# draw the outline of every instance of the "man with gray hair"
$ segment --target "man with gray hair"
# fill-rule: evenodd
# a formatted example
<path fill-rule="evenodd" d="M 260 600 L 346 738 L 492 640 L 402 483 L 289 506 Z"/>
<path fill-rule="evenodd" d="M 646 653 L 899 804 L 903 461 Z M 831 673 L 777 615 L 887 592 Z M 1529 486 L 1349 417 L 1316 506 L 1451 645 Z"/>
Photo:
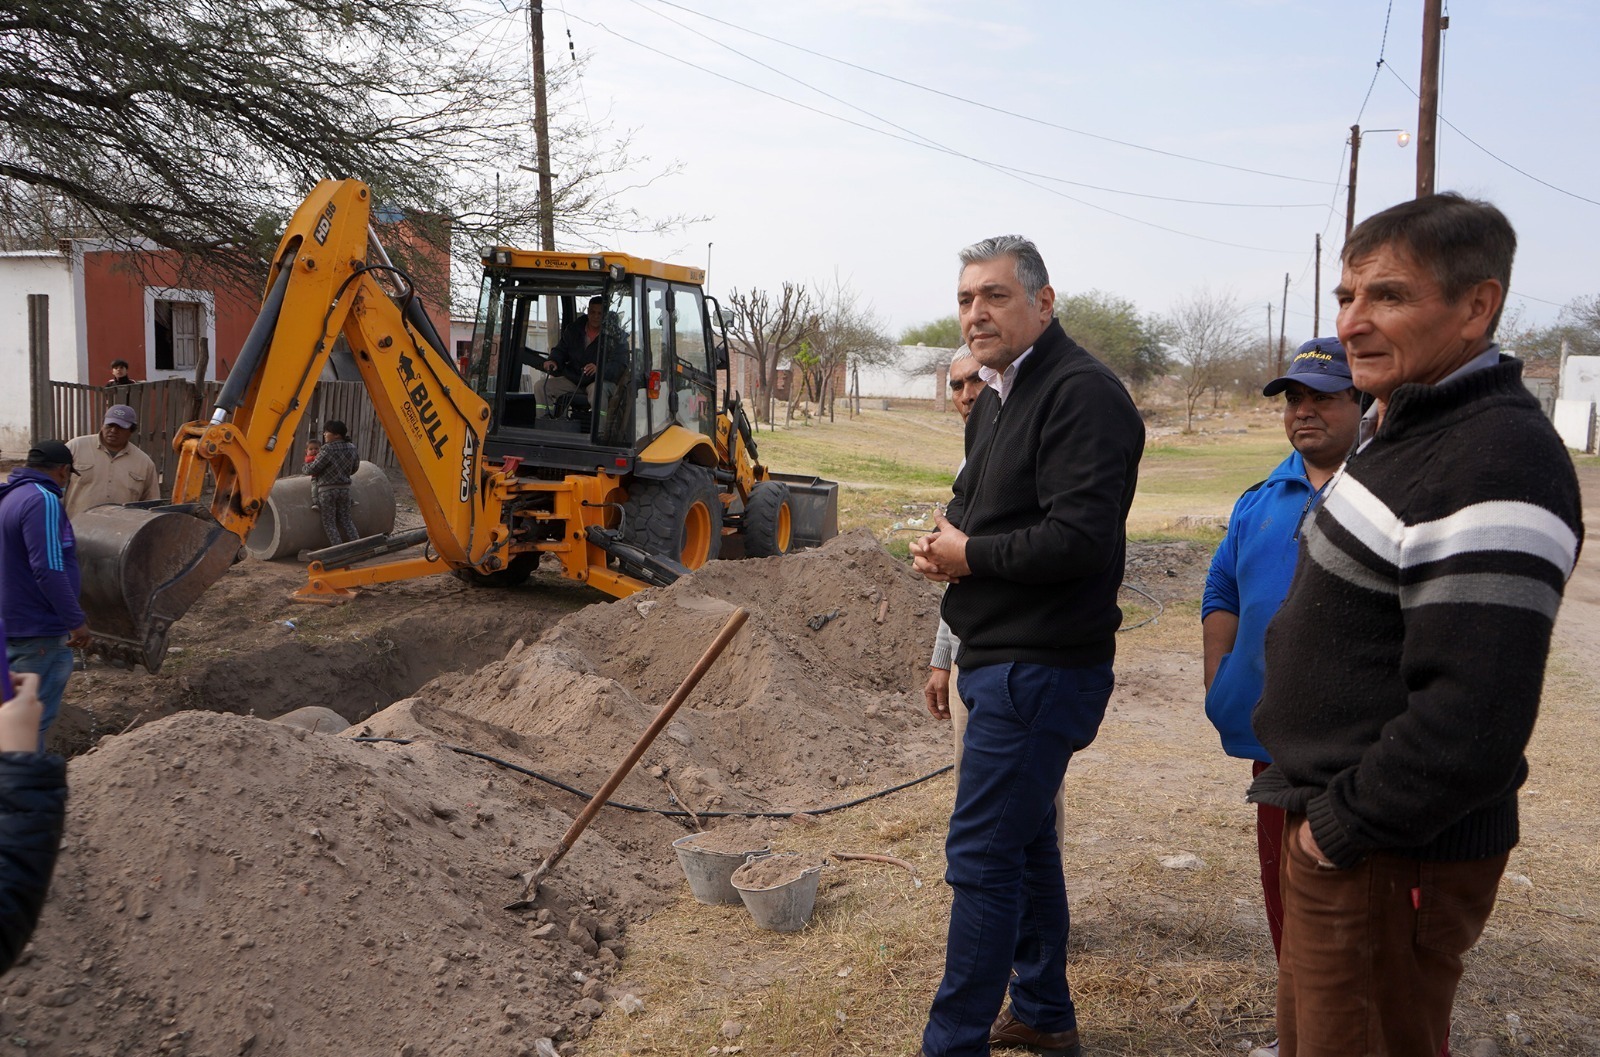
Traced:
<path fill-rule="evenodd" d="M 1571 459 L 1521 379 L 1521 362 L 1501 354 L 1492 339 L 1508 286 L 1517 238 L 1495 206 L 1441 193 L 1396 205 L 1363 221 L 1344 244 L 1337 325 L 1356 387 L 1375 398 L 1348 459 L 1303 529 L 1296 575 L 1267 636 L 1264 689 L 1253 715 L 1253 730 L 1274 762 L 1252 784 L 1248 798 L 1286 811 L 1280 879 L 1284 910 L 1277 1016 L 1282 1057 L 1340 1057 L 1347 1054 L 1429 1057 L 1442 1051 L 1464 956 L 1486 926 L 1518 827 L 1517 791 L 1529 774 L 1524 754 L 1537 714 L 1553 623 L 1583 535 L 1580 495 Z"/>
<path fill-rule="evenodd" d="M 958 691 L 970 711 L 946 849 L 946 880 L 954 890 L 944 975 L 930 1010 L 921 1051 L 927 1057 L 969 1057 L 1006 1045 L 1056 1057 L 1081 1054 L 1076 1014 L 1066 980 L 1067 906 L 1054 798 L 1072 755 L 1092 742 L 1110 699 L 1127 520 L 1144 441 L 1143 421 L 1117 375 L 1069 338 L 1054 317 L 1054 295 L 1039 251 L 1025 238 L 1001 235 L 962 250 L 958 300 L 962 330 L 986 384 L 966 423 L 966 462 L 936 531 L 912 543 L 915 567 L 931 580 L 949 583 L 941 614 L 960 641 Z"/>

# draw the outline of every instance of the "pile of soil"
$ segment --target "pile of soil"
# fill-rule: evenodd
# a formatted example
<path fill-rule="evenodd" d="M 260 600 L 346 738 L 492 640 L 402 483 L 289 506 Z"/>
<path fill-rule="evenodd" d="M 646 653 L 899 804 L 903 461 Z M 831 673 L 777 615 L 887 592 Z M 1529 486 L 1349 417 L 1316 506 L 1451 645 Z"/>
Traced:
<path fill-rule="evenodd" d="M 785 853 L 766 856 L 747 863 L 736 870 L 732 877 L 733 883 L 739 887 L 751 890 L 761 890 L 774 888 L 798 879 L 805 873 L 828 865 L 828 860 L 822 856 L 797 853 Z"/>
<path fill-rule="evenodd" d="M 666 808 L 674 792 L 695 810 L 810 808 L 906 780 L 947 762 L 946 729 L 925 716 L 919 698 L 938 595 L 863 534 L 790 558 L 716 563 L 673 586 L 575 612 L 477 671 L 441 676 L 339 736 L 223 713 L 184 712 L 108 737 L 72 763 L 68 832 L 49 903 L 29 954 L 0 985 L 0 1031 L 15 1044 L 46 1053 L 321 1054 L 534 1054 L 542 1037 L 566 1047 L 629 991 L 617 968 L 627 929 L 683 890 L 670 844 L 685 828 L 658 815 L 604 811 L 542 886 L 532 912 L 506 912 L 528 872 L 553 850 L 585 800 L 446 746 L 459 746 L 593 790 L 620 761 L 737 604 L 751 617 L 617 797 Z M 285 683 L 316 678 L 315 659 L 272 655 L 271 643 L 248 657 L 208 657 L 206 671 L 260 671 L 275 663 Z M 407 642 L 410 663 L 448 669 L 468 605 L 434 614 L 432 655 Z M 473 619 L 487 625 L 515 592 L 476 592 Z M 268 601 L 252 606 L 245 627 L 258 633 Z M 748 840 L 778 824 L 738 822 Z M 419 739 L 411 745 L 355 740 L 366 735 Z M 284 705 L 339 703 L 298 693 Z M 356 639 L 370 641 L 370 627 L 352 624 Z M 426 602 L 406 617 L 429 621 Z"/>

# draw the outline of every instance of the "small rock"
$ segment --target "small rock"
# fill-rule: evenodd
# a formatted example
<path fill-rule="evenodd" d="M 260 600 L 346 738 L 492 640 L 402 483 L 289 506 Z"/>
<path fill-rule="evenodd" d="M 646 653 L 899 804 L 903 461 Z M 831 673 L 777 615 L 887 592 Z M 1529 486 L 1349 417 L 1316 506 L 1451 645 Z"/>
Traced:
<path fill-rule="evenodd" d="M 665 727 L 664 734 L 673 741 L 685 747 L 693 746 L 695 739 L 691 732 L 681 723 L 674 722 Z"/>
<path fill-rule="evenodd" d="M 1203 859 L 1191 852 L 1183 852 L 1179 854 L 1161 857 L 1158 861 L 1161 866 L 1168 869 L 1187 870 L 1197 870 L 1205 868 L 1205 863 Z"/>
<path fill-rule="evenodd" d="M 552 922 L 548 922 L 532 929 L 529 934 L 530 938 L 535 939 L 543 939 L 550 938 L 556 932 L 556 925 Z"/>
<path fill-rule="evenodd" d="M 643 1011 L 645 1007 L 644 1001 L 630 992 L 622 995 L 617 1004 L 625 1015 L 631 1016 Z"/>
<path fill-rule="evenodd" d="M 1471 1041 L 1458 1051 L 1462 1057 L 1500 1057 L 1500 1049 L 1496 1040 L 1490 1037 L 1482 1037 Z"/>
<path fill-rule="evenodd" d="M 744 1025 L 738 1021 L 730 1020 L 725 1020 L 721 1025 L 719 1030 L 721 1035 L 725 1038 L 731 1040 L 739 1037 L 744 1032 Z"/>
<path fill-rule="evenodd" d="M 1514 886 L 1521 888 L 1529 889 L 1533 888 L 1533 882 L 1527 876 L 1517 873 L 1506 873 L 1505 880 Z"/>
<path fill-rule="evenodd" d="M 603 1014 L 603 1006 L 596 1000 L 592 998 L 582 998 L 574 1006 L 575 1010 L 582 1015 L 591 1019 L 597 1018 Z"/>
<path fill-rule="evenodd" d="M 534 1051 L 537 1057 L 560 1057 L 554 1043 L 550 1038 L 541 1037 L 535 1040 Z"/>

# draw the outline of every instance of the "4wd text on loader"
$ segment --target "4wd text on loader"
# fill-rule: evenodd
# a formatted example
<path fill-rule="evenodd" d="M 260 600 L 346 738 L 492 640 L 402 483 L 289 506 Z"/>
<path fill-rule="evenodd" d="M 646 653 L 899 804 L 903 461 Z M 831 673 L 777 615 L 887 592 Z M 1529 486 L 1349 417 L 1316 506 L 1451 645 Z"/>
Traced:
<path fill-rule="evenodd" d="M 315 384 L 342 336 L 416 499 L 426 530 L 360 540 L 320 552 L 297 599 L 340 602 L 362 586 L 450 571 L 484 587 L 525 582 L 546 553 L 556 557 L 562 574 L 618 597 L 668 582 L 739 546 L 747 556 L 780 555 L 797 546 L 818 544 L 837 533 L 837 487 L 832 482 L 774 474 L 760 462 L 747 417 L 727 385 L 719 408 L 715 372 L 727 367 L 726 336 L 715 341 L 702 270 L 621 255 L 535 252 L 496 247 L 484 251 L 484 277 L 471 353 L 453 364 L 405 274 L 393 266 L 370 227 L 371 193 L 360 181 L 324 181 L 301 203 L 278 247 L 261 312 L 241 350 L 209 420 L 185 424 L 174 441 L 180 456 L 170 503 L 97 507 L 76 520 L 85 610 L 98 645 L 112 659 L 160 668 L 171 624 L 231 565 L 262 510 Z M 372 559 L 425 543 L 422 553 L 373 563 Z M 202 503 L 208 471 L 215 484 L 209 503 Z M 567 385 L 550 384 L 565 369 Z"/>

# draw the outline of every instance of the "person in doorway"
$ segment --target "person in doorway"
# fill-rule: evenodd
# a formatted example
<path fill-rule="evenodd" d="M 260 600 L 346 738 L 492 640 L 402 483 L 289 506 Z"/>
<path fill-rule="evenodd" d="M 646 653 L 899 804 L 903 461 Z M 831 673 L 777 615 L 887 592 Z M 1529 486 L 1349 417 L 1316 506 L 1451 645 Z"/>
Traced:
<path fill-rule="evenodd" d="M 74 535 L 61 498 L 75 469 L 68 445 L 54 439 L 38 441 L 29 451 L 25 465 L 13 471 L 0 488 L 0 619 L 5 627 L 7 660 L 12 671 L 38 675 L 41 712 L 37 734 L 37 750 L 43 751 L 45 735 L 58 713 L 73 666 L 73 649 L 87 647 L 92 639 L 79 601 L 80 579 Z"/>
<path fill-rule="evenodd" d="M 957 687 L 955 658 L 960 643 L 942 617 L 939 621 L 932 655 L 929 664 L 929 675 L 924 688 L 925 703 L 931 715 L 940 720 L 950 720 L 952 727 L 955 775 L 959 779 L 968 712 Z M 963 423 L 967 421 L 973 406 L 986 384 L 980 375 L 980 365 L 964 344 L 957 352 L 949 367 L 948 382 L 955 408 Z M 1056 794 L 1057 817 L 1064 817 L 1064 782 Z M 1058 829 L 1065 853 L 1065 827 L 1058 825 Z M 956 474 L 965 466 L 964 458 Z"/>
<path fill-rule="evenodd" d="M 329 420 L 323 427 L 323 442 L 317 456 L 304 466 L 303 473 L 314 477 L 314 507 L 318 509 L 330 547 L 360 538 L 360 533 L 353 520 L 350 499 L 351 479 L 359 468 L 360 462 L 356 447 L 349 441 L 347 424 L 339 420 Z"/>
<path fill-rule="evenodd" d="M 119 358 L 112 361 L 110 367 L 111 375 L 106 387 L 121 386 L 131 384 L 133 380 L 129 377 L 129 365 L 126 360 Z"/>
<path fill-rule="evenodd" d="M 9 970 L 17 961 L 32 934 L 45 901 L 61 841 L 67 796 L 66 763 L 60 756 L 43 754 L 36 744 L 43 709 L 38 696 L 39 676 L 30 672 L 12 674 L 0 662 L 0 974 Z"/>
<path fill-rule="evenodd" d="M 77 474 L 66 492 L 67 517 L 74 519 L 84 511 L 103 504 L 122 504 L 155 500 L 161 498 L 158 470 L 152 458 L 131 442 L 139 426 L 133 406 L 117 404 L 107 410 L 99 433 L 74 437 L 68 444 Z"/>
<path fill-rule="evenodd" d="M 1116 599 L 1124 569 L 1126 524 L 1144 441 L 1143 420 L 1116 374 L 1067 337 L 1054 317 L 1054 296 L 1042 258 L 1032 241 L 1001 235 L 962 250 L 957 300 L 963 335 L 986 383 L 966 423 L 966 465 L 956 480 L 948 515 L 936 518 L 937 530 L 912 543 L 915 569 L 933 581 L 949 583 L 941 613 L 960 640 L 958 692 L 969 709 L 961 772 L 946 845 L 946 879 L 953 891 L 944 972 L 921 1041 L 925 1057 L 969 1057 L 1006 1045 L 1062 1057 L 1081 1054 L 1077 1018 L 1066 977 L 1068 913 L 1054 797 L 1072 755 L 1093 741 L 1112 693 L 1116 630 L 1122 621 Z"/>
<path fill-rule="evenodd" d="M 1230 756 L 1252 761 L 1254 777 L 1271 762 L 1251 729 L 1251 717 L 1263 685 L 1266 628 L 1287 593 L 1295 569 L 1301 527 L 1355 442 L 1361 414 L 1360 394 L 1353 386 L 1345 352 L 1336 338 L 1318 338 L 1301 345 L 1283 376 L 1273 379 L 1263 389 L 1264 396 L 1284 395 L 1283 424 L 1293 451 L 1261 482 L 1248 489 L 1233 506 L 1225 536 L 1215 552 L 1207 577 L 1201 609 L 1207 716 L 1220 733 L 1223 750 Z M 1284 812 L 1269 804 L 1258 804 L 1256 832 L 1261 885 L 1275 956 L 1281 945 L 1283 912 L 1278 883 Z M 1277 1042 L 1253 1049 L 1250 1057 L 1274 1057 Z"/>
<path fill-rule="evenodd" d="M 1283 1057 L 1340 1057 L 1357 1053 L 1433 1057 L 1444 1044 L 1465 954 L 1482 933 L 1519 830 L 1517 792 L 1529 773 L 1524 753 L 1534 728 L 1554 621 L 1583 536 L 1580 496 L 1571 458 L 1521 378 L 1521 361 L 1501 355 L 1493 339 L 1509 283 L 1517 236 L 1494 206 L 1448 193 L 1423 196 L 1377 213 L 1356 227 L 1343 248 L 1337 327 L 1357 388 L 1373 396 L 1355 448 L 1303 528 L 1297 573 L 1267 637 L 1265 683 L 1252 728 L 1273 762 L 1251 785 L 1249 799 L 1285 810 L 1282 875 L 1284 918 L 1278 987 L 1278 1029 Z"/>

